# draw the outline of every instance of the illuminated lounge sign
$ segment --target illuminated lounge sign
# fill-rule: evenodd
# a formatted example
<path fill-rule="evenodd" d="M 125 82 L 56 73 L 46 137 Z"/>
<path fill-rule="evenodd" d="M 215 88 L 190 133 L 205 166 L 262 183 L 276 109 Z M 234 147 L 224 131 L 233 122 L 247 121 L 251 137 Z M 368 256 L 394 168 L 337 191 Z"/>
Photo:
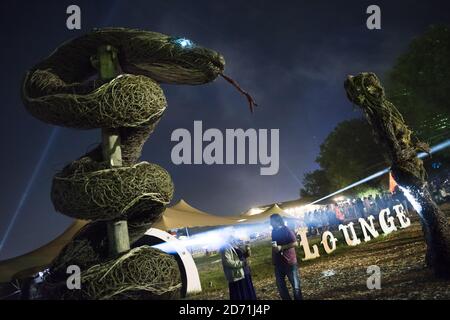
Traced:
<path fill-rule="evenodd" d="M 381 210 L 378 216 L 379 225 L 383 234 L 386 235 L 398 229 L 398 228 L 403 229 L 411 225 L 411 221 L 406 215 L 403 205 L 399 204 L 393 207 L 393 212 L 388 208 Z M 375 217 L 371 215 L 365 219 L 360 217 L 358 221 L 364 236 L 363 241 L 366 242 L 378 237 L 381 233 L 376 228 L 374 223 Z M 320 257 L 318 245 L 315 244 L 310 247 L 307 235 L 307 229 L 303 229 L 299 232 L 300 240 L 300 246 L 303 248 L 304 256 L 303 260 L 310 260 Z M 346 243 L 349 246 L 354 246 L 358 245 L 362 242 L 356 234 L 354 223 L 351 222 L 347 224 L 340 224 L 338 228 L 342 233 Z M 331 231 L 326 231 L 322 233 L 321 244 L 325 252 L 328 254 L 332 253 L 336 248 L 336 244 L 338 240 Z"/>

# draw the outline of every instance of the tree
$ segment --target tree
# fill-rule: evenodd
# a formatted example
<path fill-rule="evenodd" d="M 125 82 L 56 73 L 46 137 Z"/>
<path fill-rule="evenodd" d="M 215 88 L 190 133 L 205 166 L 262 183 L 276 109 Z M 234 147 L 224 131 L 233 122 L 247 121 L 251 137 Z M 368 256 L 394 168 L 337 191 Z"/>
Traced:
<path fill-rule="evenodd" d="M 300 191 L 300 197 L 316 197 L 318 198 L 324 196 L 330 192 L 331 192 L 330 182 L 324 169 L 319 169 L 305 174 L 303 180 L 303 187 Z"/>
<path fill-rule="evenodd" d="M 383 149 L 376 144 L 372 135 L 369 125 L 362 119 L 358 118 L 341 122 L 337 126 L 327 137 L 320 147 L 320 152 L 316 162 L 325 170 L 331 186 L 335 190 L 346 186 L 369 175 L 375 171 L 385 167 L 387 164 L 382 155 Z"/>
<path fill-rule="evenodd" d="M 303 197 L 307 196 L 320 197 L 344 187 L 369 175 L 378 170 L 387 166 L 387 164 L 382 154 L 383 150 L 375 142 L 369 126 L 365 120 L 360 118 L 340 122 L 336 127 L 327 137 L 320 147 L 320 152 L 316 161 L 322 168 L 305 174 L 303 180 L 304 187 L 300 190 L 300 195 Z M 379 181 L 377 180 L 356 188 L 353 191 L 359 192 L 369 188 L 379 187 Z"/>
<path fill-rule="evenodd" d="M 348 77 L 344 84 L 349 100 L 360 107 L 373 130 L 374 134 L 377 138 L 377 142 L 381 144 L 388 150 L 387 157 L 391 165 L 391 172 L 403 193 L 420 217 L 427 247 L 426 262 L 434 270 L 435 274 L 450 279 L 450 227 L 446 215 L 436 204 L 432 198 L 426 179 L 426 173 L 422 160 L 415 155 L 419 151 L 426 151 L 428 147 L 422 142 L 414 137 L 414 132 L 407 127 L 401 114 L 394 105 L 386 98 L 384 89 L 375 74 L 365 72 L 353 77 Z"/>
<path fill-rule="evenodd" d="M 404 116 L 406 122 L 414 131 L 418 138 L 431 144 L 436 144 L 450 137 L 450 31 L 449 26 L 431 26 L 425 33 L 413 40 L 407 51 L 398 58 L 387 78 L 386 92 L 387 96 L 397 107 Z M 440 153 L 439 157 L 450 160 L 450 151 Z"/>

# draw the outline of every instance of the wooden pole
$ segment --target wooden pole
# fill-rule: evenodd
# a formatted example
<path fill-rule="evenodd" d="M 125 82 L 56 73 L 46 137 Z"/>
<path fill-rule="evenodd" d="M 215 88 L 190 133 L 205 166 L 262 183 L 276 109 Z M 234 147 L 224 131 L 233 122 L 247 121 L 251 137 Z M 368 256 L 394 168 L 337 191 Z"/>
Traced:
<path fill-rule="evenodd" d="M 104 128 L 102 131 L 102 142 L 103 158 L 109 162 L 110 167 L 122 167 L 122 161 L 120 141 L 120 136 L 116 129 Z"/>
<path fill-rule="evenodd" d="M 120 220 L 118 221 L 108 221 L 107 226 L 108 240 L 110 256 L 114 256 L 118 254 L 130 250 L 130 245 L 128 231 L 127 220 Z"/>
<path fill-rule="evenodd" d="M 109 250 L 110 255 L 113 256 L 129 250 L 130 246 L 127 222 L 126 220 L 120 220 L 116 221 L 107 221 L 107 227 Z M 104 160 L 108 162 L 111 168 L 122 166 L 122 161 L 120 136 L 118 130 L 113 128 L 102 128 L 102 148 Z M 116 77 L 119 73 L 117 54 L 117 50 L 113 47 L 109 45 L 105 45 L 98 48 L 97 56 L 95 61 L 102 81 L 109 81 Z"/>

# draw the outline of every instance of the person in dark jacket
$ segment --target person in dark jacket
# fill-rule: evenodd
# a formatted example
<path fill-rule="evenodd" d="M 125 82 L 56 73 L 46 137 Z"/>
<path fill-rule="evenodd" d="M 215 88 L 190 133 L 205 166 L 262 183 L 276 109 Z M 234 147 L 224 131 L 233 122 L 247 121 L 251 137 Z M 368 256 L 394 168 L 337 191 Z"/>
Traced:
<path fill-rule="evenodd" d="M 286 300 L 292 300 L 286 285 L 286 276 L 291 283 L 293 290 L 294 300 L 302 300 L 302 296 L 300 278 L 298 270 L 296 253 L 295 249 L 298 245 L 295 233 L 286 226 L 282 217 L 278 214 L 274 214 L 270 216 L 270 221 L 272 228 L 272 259 L 275 269 L 275 273 L 276 283 L 281 299 Z"/>
<path fill-rule="evenodd" d="M 256 293 L 252 281 L 250 267 L 247 259 L 250 255 L 250 246 L 243 246 L 243 243 L 231 235 L 222 247 L 220 251 L 224 273 L 229 285 L 229 292 L 230 300 L 256 300 Z"/>

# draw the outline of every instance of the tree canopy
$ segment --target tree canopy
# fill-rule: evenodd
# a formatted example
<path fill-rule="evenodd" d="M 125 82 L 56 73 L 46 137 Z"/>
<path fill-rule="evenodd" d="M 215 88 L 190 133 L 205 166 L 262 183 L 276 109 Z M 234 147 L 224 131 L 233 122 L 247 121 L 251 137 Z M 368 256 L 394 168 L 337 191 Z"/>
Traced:
<path fill-rule="evenodd" d="M 306 173 L 303 179 L 303 187 L 300 191 L 300 197 L 320 197 L 324 196 L 329 193 L 332 189 L 328 178 L 326 173 L 324 169 L 319 169 L 314 171 Z"/>
<path fill-rule="evenodd" d="M 433 144 L 450 137 L 450 29 L 446 26 L 431 26 L 424 34 L 412 41 L 406 53 L 399 57 L 388 75 L 386 90 L 388 97 L 397 107 L 404 117 L 406 122 L 420 139 Z"/>

